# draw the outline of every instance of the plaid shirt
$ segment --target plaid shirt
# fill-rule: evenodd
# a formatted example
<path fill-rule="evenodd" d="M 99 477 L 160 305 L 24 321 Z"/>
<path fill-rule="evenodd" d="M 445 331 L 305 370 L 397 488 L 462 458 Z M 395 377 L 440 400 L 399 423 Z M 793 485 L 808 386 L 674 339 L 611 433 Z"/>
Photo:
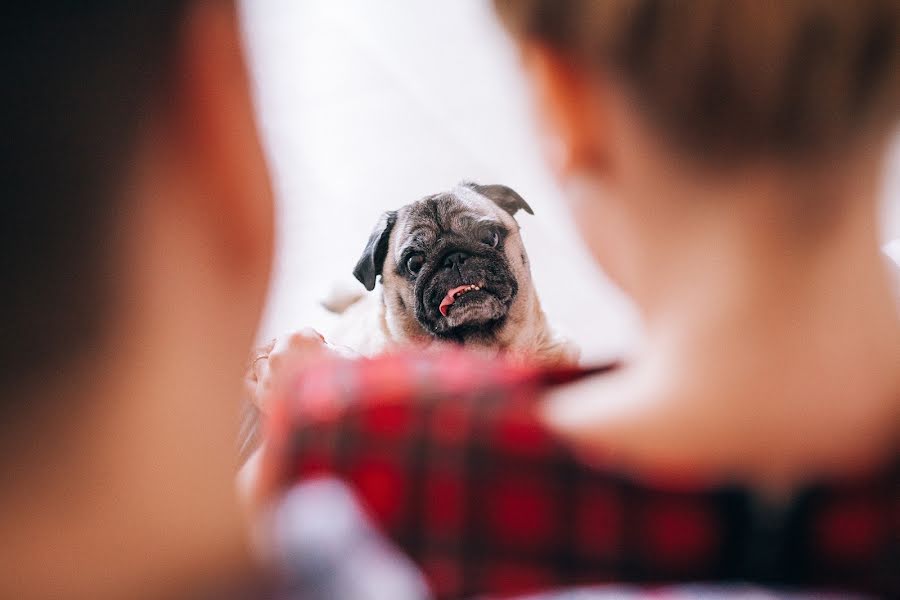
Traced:
<path fill-rule="evenodd" d="M 615 582 L 650 584 L 686 582 L 752 582 L 784 589 L 826 589 L 897 595 L 900 591 L 897 563 L 898 469 L 856 480 L 809 485 L 784 504 L 768 504 L 750 489 L 737 486 L 712 487 L 691 481 L 638 481 L 616 471 L 584 464 L 540 423 L 533 409 L 546 389 L 602 370 L 544 370 L 481 360 L 459 351 L 436 356 L 398 355 L 369 360 L 333 360 L 296 374 L 274 407 L 270 424 L 270 443 L 284 455 L 284 485 L 320 476 L 336 476 L 348 484 L 384 533 L 420 567 L 434 595 L 439 598 L 520 594 L 537 590 Z"/>

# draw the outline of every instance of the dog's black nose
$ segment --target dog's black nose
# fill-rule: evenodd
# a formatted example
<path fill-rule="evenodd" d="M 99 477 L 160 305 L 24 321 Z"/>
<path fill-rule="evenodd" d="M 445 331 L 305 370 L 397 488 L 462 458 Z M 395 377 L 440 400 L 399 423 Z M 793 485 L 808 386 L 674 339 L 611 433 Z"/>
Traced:
<path fill-rule="evenodd" d="M 459 252 L 454 252 L 446 256 L 443 264 L 445 268 L 460 267 L 470 256 L 470 254 L 463 252 L 457 251 Z"/>

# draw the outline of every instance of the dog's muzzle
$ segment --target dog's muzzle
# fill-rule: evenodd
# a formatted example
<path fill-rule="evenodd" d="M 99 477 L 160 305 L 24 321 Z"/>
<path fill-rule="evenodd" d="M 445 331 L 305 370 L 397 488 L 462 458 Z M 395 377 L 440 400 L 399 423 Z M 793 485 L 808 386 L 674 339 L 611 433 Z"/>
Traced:
<path fill-rule="evenodd" d="M 477 333 L 487 335 L 503 323 L 518 289 L 518 285 L 508 266 L 504 255 L 496 250 L 486 253 L 470 252 L 464 249 L 452 249 L 435 262 L 417 287 L 417 318 L 428 331 L 439 337 L 458 338 Z"/>

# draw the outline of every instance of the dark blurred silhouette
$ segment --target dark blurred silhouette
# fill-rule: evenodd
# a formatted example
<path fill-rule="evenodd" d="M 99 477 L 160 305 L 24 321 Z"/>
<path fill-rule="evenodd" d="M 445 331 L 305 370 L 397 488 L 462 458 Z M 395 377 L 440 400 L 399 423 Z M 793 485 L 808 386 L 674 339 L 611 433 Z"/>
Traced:
<path fill-rule="evenodd" d="M 5 5 L 0 26 L 0 104 L 3 211 L 0 240 L 0 333 L 0 528 L 4 536 L 0 559 L 0 598 L 104 598 L 223 597 L 221 589 L 243 585 L 252 575 L 242 514 L 232 487 L 236 461 L 233 443 L 242 388 L 239 377 L 257 325 L 268 280 L 272 231 L 269 181 L 257 138 L 234 3 L 226 1 L 154 0 L 85 0 L 77 2 L 38 0 Z"/>

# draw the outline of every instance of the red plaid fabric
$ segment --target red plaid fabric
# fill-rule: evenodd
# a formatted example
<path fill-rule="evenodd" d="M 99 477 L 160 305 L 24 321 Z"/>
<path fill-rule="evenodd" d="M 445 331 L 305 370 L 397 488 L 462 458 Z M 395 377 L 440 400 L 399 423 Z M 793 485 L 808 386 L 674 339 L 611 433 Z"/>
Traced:
<path fill-rule="evenodd" d="M 422 568 L 437 598 L 519 594 L 541 589 L 610 582 L 650 583 L 748 581 L 781 588 L 830 589 L 893 594 L 900 592 L 897 564 L 898 468 L 863 480 L 810 486 L 785 504 L 767 504 L 750 490 L 737 486 L 711 487 L 688 481 L 645 482 L 582 463 L 536 419 L 534 408 L 545 389 L 603 369 L 549 371 L 480 360 L 459 351 L 436 356 L 397 355 L 371 360 L 335 360 L 297 374 L 274 409 L 271 426 L 272 443 L 286 452 L 285 484 L 317 475 L 335 475 L 349 483 L 380 527 Z"/>

